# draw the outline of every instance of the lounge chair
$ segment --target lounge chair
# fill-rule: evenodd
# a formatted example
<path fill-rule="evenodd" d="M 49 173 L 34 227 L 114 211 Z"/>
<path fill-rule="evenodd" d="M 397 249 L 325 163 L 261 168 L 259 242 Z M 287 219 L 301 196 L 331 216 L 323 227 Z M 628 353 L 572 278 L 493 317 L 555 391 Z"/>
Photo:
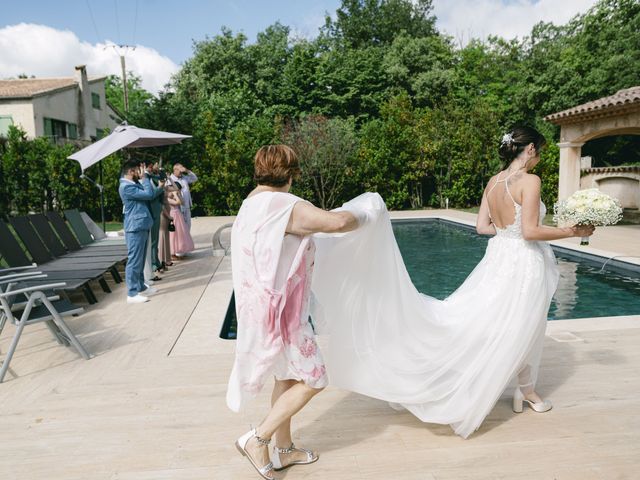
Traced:
<path fill-rule="evenodd" d="M 87 278 L 91 280 L 98 280 L 105 292 L 111 292 L 103 277 L 104 273 L 111 272 L 116 282 L 122 282 L 115 267 L 116 262 L 110 260 L 104 261 L 97 261 L 92 264 L 78 264 L 77 260 L 64 258 L 56 259 L 52 255 L 37 234 L 28 218 L 26 217 L 11 217 L 10 223 L 22 241 L 33 260 L 42 268 L 49 272 L 59 271 L 66 272 L 75 272 L 78 278 Z"/>
<path fill-rule="evenodd" d="M 68 251 L 73 252 L 81 251 L 86 252 L 90 252 L 94 257 L 111 256 L 121 254 L 126 258 L 127 252 L 126 245 L 114 245 L 108 248 L 104 247 L 95 247 L 90 244 L 83 247 L 65 221 L 59 213 L 54 211 L 49 211 L 46 215 L 50 223 L 65 247 Z"/>
<path fill-rule="evenodd" d="M 124 238 L 107 238 L 100 240 L 96 240 L 92 235 L 82 218 L 81 213 L 76 209 L 64 210 L 64 214 L 80 243 L 85 246 L 113 247 L 114 246 L 125 246 L 125 242 Z"/>
<path fill-rule="evenodd" d="M 14 236 L 5 222 L 0 219 L 0 255 L 9 266 L 10 269 L 24 268 L 28 268 L 33 265 L 33 261 L 29 259 L 19 243 Z M 50 271 L 44 266 L 37 268 L 49 275 L 48 280 L 55 282 L 65 282 L 65 287 L 59 290 L 70 291 L 82 290 L 89 303 L 96 303 L 97 299 L 90 288 L 89 283 L 91 279 L 84 276 L 79 276 L 78 272 L 70 271 Z"/>
<path fill-rule="evenodd" d="M 48 250 L 51 254 L 59 259 L 65 259 L 71 262 L 85 265 L 90 264 L 95 264 L 96 268 L 100 266 L 105 266 L 111 268 L 126 261 L 127 257 L 126 253 L 113 253 L 113 255 L 96 257 L 92 251 L 84 251 L 80 250 L 69 252 L 63 245 L 44 214 L 34 214 L 27 217 L 29 221 Z"/>
<path fill-rule="evenodd" d="M 72 345 L 83 358 L 88 360 L 90 356 L 66 324 L 62 318 L 83 312 L 82 308 L 74 305 L 66 299 L 51 300 L 45 292 L 49 289 L 61 289 L 67 286 L 62 282 L 54 283 L 50 282 L 39 286 L 20 286 L 20 288 L 5 288 L 0 291 L 0 333 L 8 322 L 16 325 L 16 331 L 0 368 L 0 384 L 4 379 L 20 338 L 25 327 L 37 323 L 45 322 L 57 341 L 61 344 L 68 346 Z M 16 301 L 25 298 L 24 307 L 20 309 L 12 308 Z"/>

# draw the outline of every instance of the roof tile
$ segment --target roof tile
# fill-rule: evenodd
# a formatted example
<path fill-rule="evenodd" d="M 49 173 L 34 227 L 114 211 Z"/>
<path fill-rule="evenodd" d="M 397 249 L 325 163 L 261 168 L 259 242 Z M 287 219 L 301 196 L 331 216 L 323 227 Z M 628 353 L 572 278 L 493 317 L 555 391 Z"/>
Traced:
<path fill-rule="evenodd" d="M 64 78 L 34 78 L 22 79 L 0 80 L 0 98 L 28 98 L 52 91 L 73 86 L 77 84 L 76 78 L 71 77 Z M 104 78 L 105 77 L 97 77 L 88 79 L 91 82 Z"/>
<path fill-rule="evenodd" d="M 636 86 L 630 88 L 621 90 L 610 96 L 604 97 L 563 111 L 548 115 L 544 119 L 553 123 L 558 124 L 568 123 L 583 117 L 594 116 L 606 116 L 607 112 L 617 111 L 632 106 L 636 106 L 640 107 L 640 86 Z"/>

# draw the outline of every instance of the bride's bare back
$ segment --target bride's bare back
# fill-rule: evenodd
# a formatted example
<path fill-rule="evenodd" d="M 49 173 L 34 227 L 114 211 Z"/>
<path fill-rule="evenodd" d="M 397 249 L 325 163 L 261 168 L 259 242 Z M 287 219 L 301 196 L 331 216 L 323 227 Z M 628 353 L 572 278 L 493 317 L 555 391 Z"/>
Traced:
<path fill-rule="evenodd" d="M 522 205 L 522 186 L 520 181 L 527 173 L 520 171 L 509 173 L 506 171 L 502 171 L 490 179 L 485 191 L 485 195 L 487 200 L 489 213 L 492 223 L 498 228 L 503 229 L 513 224 L 516 219 L 516 215 L 515 204 Z"/>

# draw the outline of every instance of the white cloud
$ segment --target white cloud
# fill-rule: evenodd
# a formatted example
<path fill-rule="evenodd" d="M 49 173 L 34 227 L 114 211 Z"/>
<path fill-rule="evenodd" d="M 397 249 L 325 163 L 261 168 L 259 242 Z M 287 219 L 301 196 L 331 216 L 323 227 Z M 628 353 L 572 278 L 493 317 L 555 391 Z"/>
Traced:
<path fill-rule="evenodd" d="M 319 11 L 311 12 L 300 20 L 290 25 L 291 32 L 289 36 L 291 40 L 303 39 L 308 40 L 313 40 L 319 35 L 320 29 L 325 23 L 326 14 L 335 19 L 335 11 L 331 12 Z"/>
<path fill-rule="evenodd" d="M 38 77 L 68 77 L 74 75 L 74 66 L 86 64 L 89 76 L 96 76 L 114 74 L 121 75 L 120 59 L 113 48 L 109 46 L 109 42 L 94 44 L 82 41 L 72 32 L 59 30 L 43 25 L 22 23 L 0 28 L 0 78 L 15 77 L 21 74 L 34 75 Z M 178 65 L 155 50 L 144 46 L 137 46 L 135 50 L 126 52 L 126 68 L 142 78 L 142 87 L 155 94 L 169 81 L 171 75 L 179 69 Z"/>
<path fill-rule="evenodd" d="M 484 39 L 491 35 L 497 35 L 509 39 L 517 37 L 521 38 L 528 35 L 535 24 L 541 21 L 550 22 L 559 25 L 566 23 L 576 14 L 583 13 L 596 3 L 596 0 L 510 0 L 434 0 L 434 12 L 438 19 L 437 23 L 438 29 L 454 37 L 456 41 L 465 44 L 472 38 Z"/>

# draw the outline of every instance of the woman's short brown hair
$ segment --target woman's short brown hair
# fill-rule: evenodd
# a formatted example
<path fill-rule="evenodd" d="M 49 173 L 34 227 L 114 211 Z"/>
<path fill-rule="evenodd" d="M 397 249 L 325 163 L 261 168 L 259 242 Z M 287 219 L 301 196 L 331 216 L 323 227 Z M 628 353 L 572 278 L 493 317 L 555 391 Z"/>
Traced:
<path fill-rule="evenodd" d="M 290 178 L 297 178 L 301 172 L 298 159 L 294 150 L 290 146 L 279 144 L 281 145 L 267 145 L 260 148 L 255 155 L 254 164 L 255 168 L 254 173 L 254 179 L 257 184 L 275 187 L 281 187 L 287 184 Z"/>

